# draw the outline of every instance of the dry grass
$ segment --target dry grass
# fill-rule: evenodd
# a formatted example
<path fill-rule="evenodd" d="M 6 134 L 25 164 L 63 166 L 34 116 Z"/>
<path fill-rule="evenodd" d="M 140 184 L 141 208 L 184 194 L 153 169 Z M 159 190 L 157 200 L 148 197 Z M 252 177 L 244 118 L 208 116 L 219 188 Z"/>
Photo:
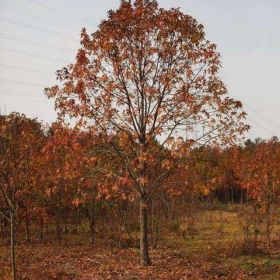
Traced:
<path fill-rule="evenodd" d="M 247 244 L 244 235 L 240 212 L 245 209 L 232 207 L 224 210 L 209 210 L 199 211 L 191 225 L 186 224 L 186 220 L 165 225 L 161 228 L 159 248 L 151 250 L 153 265 L 147 268 L 141 268 L 138 264 L 138 248 L 132 248 L 122 249 L 114 247 L 104 246 L 104 241 L 95 247 L 87 246 L 82 238 L 74 243 L 67 242 L 62 249 L 54 245 L 34 244 L 32 246 L 18 245 L 18 263 L 20 279 L 42 280 L 53 279 L 75 279 L 79 280 L 104 279 L 169 279 L 173 280 L 182 279 L 229 279 L 236 280 L 241 279 L 276 280 L 280 279 L 280 255 L 279 244 L 275 240 L 270 251 L 265 250 L 261 235 L 258 244 L 259 251 L 252 253 L 246 248 Z M 1 246 L 0 251 L 0 279 L 9 279 L 9 246 Z"/>

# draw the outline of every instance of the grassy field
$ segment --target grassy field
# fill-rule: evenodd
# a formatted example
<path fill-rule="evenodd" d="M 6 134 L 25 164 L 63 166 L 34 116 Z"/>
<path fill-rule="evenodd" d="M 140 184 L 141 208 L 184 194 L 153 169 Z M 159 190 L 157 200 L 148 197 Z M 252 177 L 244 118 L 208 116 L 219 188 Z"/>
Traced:
<path fill-rule="evenodd" d="M 102 245 L 97 243 L 95 247 L 88 246 L 83 241 L 82 234 L 79 242 L 69 243 L 60 248 L 55 245 L 46 245 L 38 243 L 30 245 L 18 244 L 18 258 L 19 274 L 22 279 L 123 279 L 228 279 L 236 280 L 241 279 L 254 279 L 265 280 L 280 279 L 280 247 L 277 240 L 273 240 L 271 248 L 267 250 L 260 231 L 258 245 L 258 250 L 252 253 L 250 243 L 244 241 L 244 221 L 246 217 L 244 210 L 240 207 L 233 206 L 222 209 L 202 210 L 196 212 L 187 218 L 179 221 L 175 220 L 161 227 L 159 247 L 151 250 L 153 265 L 144 269 L 138 265 L 138 249 L 134 247 L 124 249 Z M 0 250 L 0 279 L 9 279 L 9 247 L 1 245 Z M 278 227 L 276 222 L 273 236 L 277 236 Z"/>

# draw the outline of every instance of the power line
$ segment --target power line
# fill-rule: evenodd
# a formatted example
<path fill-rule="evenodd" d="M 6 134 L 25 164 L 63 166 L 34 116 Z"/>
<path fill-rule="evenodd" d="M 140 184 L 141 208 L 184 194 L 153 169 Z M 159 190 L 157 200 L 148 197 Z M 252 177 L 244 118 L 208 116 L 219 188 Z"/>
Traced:
<path fill-rule="evenodd" d="M 20 89 L 17 89 L 3 88 L 4 87 L 0 88 L 0 97 L 2 93 L 3 95 L 18 96 L 22 96 L 39 97 L 46 97 L 42 90 L 36 90 L 36 92 L 34 92 L 34 88 L 29 91 L 24 91 Z M 32 94 L 33 93 L 35 94 Z"/>
<path fill-rule="evenodd" d="M 46 96 L 42 95 L 34 95 L 28 94 L 22 93 L 24 94 L 16 93 L 15 93 L 11 91 L 9 92 L 10 91 L 6 92 L 8 91 L 2 91 L 0 88 L 0 96 L 3 95 L 14 96 L 29 97 L 41 98 L 44 97 L 46 98 Z"/>
<path fill-rule="evenodd" d="M 253 120 L 249 117 L 249 121 L 257 126 L 263 130 L 267 132 L 272 135 L 275 135 L 275 132 L 270 130 L 270 129 L 267 128 L 261 125 L 257 122 Z"/>
<path fill-rule="evenodd" d="M 265 116 L 257 111 L 247 103 L 244 102 L 245 106 L 247 106 L 247 107 L 261 118 L 271 125 L 276 126 L 274 127 L 280 130 L 280 128 L 279 124 L 277 124 L 275 123 Z"/>
<path fill-rule="evenodd" d="M 66 25 L 64 22 L 63 24 L 61 23 L 55 22 L 49 19 L 42 18 L 29 13 L 23 12 L 14 8 L 6 7 L 1 7 L 3 8 L 19 14 L 21 14 L 35 19 L 40 21 L 47 22 L 49 25 L 50 23 L 56 26 L 62 26 L 68 28 L 73 28 L 73 27 L 77 28 L 77 26 L 72 24 Z M 80 27 L 79 28 L 80 30 Z"/>
<path fill-rule="evenodd" d="M 242 101 L 243 105 L 244 103 L 247 108 L 248 106 L 248 109 L 252 111 L 256 114 L 262 119 L 264 120 L 271 125 L 272 125 L 279 130 L 280 130 L 280 126 L 272 121 L 268 118 L 256 110 L 250 105 L 246 102 Z M 240 99 L 231 94 L 230 95 L 234 97 L 232 98 L 238 99 Z"/>
<path fill-rule="evenodd" d="M 25 28 L 34 30 L 41 33 L 41 32 L 46 34 L 58 37 L 62 37 L 74 42 L 77 43 L 78 40 L 74 39 L 76 38 L 66 36 L 56 32 L 48 30 L 48 29 L 41 28 L 30 24 L 28 24 L 21 22 L 8 18 L 4 17 L 0 17 L 0 21 L 4 22 Z"/>
<path fill-rule="evenodd" d="M 31 0 L 25 0 L 23 1 L 29 2 L 42 7 L 49 10 L 58 12 L 69 16 L 76 19 L 79 18 L 83 20 L 83 21 L 92 22 L 92 23 L 94 22 L 90 19 L 83 17 L 80 16 L 80 15 L 67 11 L 63 10 L 63 11 L 51 6 L 41 3 Z"/>
<path fill-rule="evenodd" d="M 18 54 L 34 58 L 37 58 L 44 59 L 56 62 L 68 63 L 70 63 L 65 60 L 63 60 L 59 58 L 54 58 L 46 56 L 40 55 L 37 54 L 24 52 L 12 49 L 1 47 L 0 46 L 0 50 L 4 51 L 5 52 L 9 52 Z"/>
<path fill-rule="evenodd" d="M 14 65 L 10 65 L 2 63 L 0 63 L 0 67 L 4 68 L 8 68 L 18 70 L 20 70 L 24 71 L 37 73 L 41 74 L 45 74 L 47 75 L 51 73 L 47 71 L 37 70 L 31 69 L 19 66 Z"/>
<path fill-rule="evenodd" d="M 2 33 L 0 31 L 0 37 L 4 38 L 5 39 L 11 40 L 13 41 L 22 42 L 33 45 L 49 49 L 53 49 L 53 50 L 65 52 L 73 54 L 75 52 L 74 48 L 73 50 L 71 49 L 60 47 L 54 45 L 48 44 L 41 42 L 35 41 L 20 37 L 14 36 L 8 34 Z"/>
<path fill-rule="evenodd" d="M 24 90 L 16 88 L 4 87 L 0 87 L 0 92 L 3 91 L 9 93 L 7 92 L 12 93 L 18 93 L 30 95 L 31 93 L 35 93 L 35 95 L 39 94 L 44 95 L 43 90 L 41 89 L 35 89 L 31 87 L 29 90 L 28 88 Z"/>
<path fill-rule="evenodd" d="M 32 82 L 28 82 L 16 80 L 1 78 L 0 81 L 0 83 L 8 83 L 16 85 L 26 85 L 34 87 L 40 87 L 42 88 L 47 87 L 41 84 Z"/>

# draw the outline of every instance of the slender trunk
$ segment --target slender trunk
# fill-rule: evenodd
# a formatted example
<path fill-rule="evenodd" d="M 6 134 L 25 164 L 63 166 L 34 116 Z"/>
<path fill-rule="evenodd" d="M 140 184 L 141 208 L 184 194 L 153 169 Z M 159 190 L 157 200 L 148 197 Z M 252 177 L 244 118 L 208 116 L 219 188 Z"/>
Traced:
<path fill-rule="evenodd" d="M 153 201 L 150 202 L 151 208 L 151 213 L 149 221 L 150 221 L 150 230 L 151 242 L 153 245 L 154 241 L 154 205 Z"/>
<path fill-rule="evenodd" d="M 268 198 L 266 208 L 266 227 L 267 243 L 267 247 L 270 248 L 270 242 L 271 244 L 270 239 L 270 202 Z"/>
<path fill-rule="evenodd" d="M 66 209 L 68 208 L 64 209 L 63 214 L 64 212 L 63 216 L 64 220 L 64 233 L 67 234 L 69 233 L 68 224 L 68 209 Z"/>
<path fill-rule="evenodd" d="M 1 236 L 4 241 L 5 232 L 4 229 L 4 223 L 1 219 L 0 221 L 1 227 Z"/>
<path fill-rule="evenodd" d="M 56 230 L 58 245 L 61 246 L 61 235 L 60 220 L 60 209 L 57 210 L 56 219 Z"/>
<path fill-rule="evenodd" d="M 15 242 L 15 214 L 14 209 L 12 210 L 10 210 L 10 225 L 11 243 L 11 257 L 12 275 L 12 280 L 16 280 L 17 279 L 16 270 L 16 265 Z"/>
<path fill-rule="evenodd" d="M 1 221 L 1 234 L 3 241 L 4 241 L 7 236 L 8 221 L 7 223 L 7 221 L 4 217 Z"/>
<path fill-rule="evenodd" d="M 94 245 L 95 241 L 95 229 L 96 225 L 95 212 L 95 199 L 93 198 L 91 202 L 90 209 L 90 231 L 91 245 Z"/>
<path fill-rule="evenodd" d="M 134 241 L 129 228 L 129 224 L 128 221 L 130 220 L 129 217 L 128 213 L 131 213 L 131 209 L 128 207 L 127 202 L 124 201 L 124 224 L 126 232 L 127 233 L 129 238 L 131 242 L 131 244 L 135 243 L 132 241 Z"/>
<path fill-rule="evenodd" d="M 153 248 L 154 250 L 157 246 L 159 238 L 159 221 L 160 215 L 160 211 L 159 208 L 156 214 L 156 221 L 155 226 L 153 230 L 154 234 L 153 244 Z"/>
<path fill-rule="evenodd" d="M 69 233 L 68 224 L 68 220 L 67 217 L 64 221 L 64 233 L 67 234 Z"/>
<path fill-rule="evenodd" d="M 145 198 L 141 198 L 140 201 L 140 254 L 141 264 L 142 266 L 146 266 L 151 264 L 149 256 L 148 247 L 148 230 L 147 225 L 148 223 L 147 202 Z"/>
<path fill-rule="evenodd" d="M 257 247 L 258 237 L 258 233 L 259 233 L 258 229 L 258 225 L 257 216 L 258 218 L 257 206 L 255 205 L 253 206 L 254 208 L 255 217 L 254 222 L 254 239 L 255 247 Z"/>
<path fill-rule="evenodd" d="M 26 242 L 29 243 L 30 243 L 30 223 L 28 215 L 26 215 L 25 222 L 25 232 Z"/>
<path fill-rule="evenodd" d="M 42 216 L 40 219 L 40 241 L 43 242 L 44 238 L 44 222 Z"/>
<path fill-rule="evenodd" d="M 124 222 L 125 226 L 125 229 L 131 242 L 133 243 L 134 240 L 129 229 L 129 227 L 127 221 Z"/>

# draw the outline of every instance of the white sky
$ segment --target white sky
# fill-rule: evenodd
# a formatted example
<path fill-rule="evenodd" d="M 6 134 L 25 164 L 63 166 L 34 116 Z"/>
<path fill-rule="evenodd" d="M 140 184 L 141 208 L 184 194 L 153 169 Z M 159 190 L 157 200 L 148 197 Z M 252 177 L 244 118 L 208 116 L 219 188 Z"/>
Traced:
<path fill-rule="evenodd" d="M 102 19 L 106 17 L 106 12 L 110 9 L 117 9 L 120 0 L 44 0 L 0 0 L 0 108 L 2 113 L 8 113 L 12 111 L 19 111 L 31 117 L 36 117 L 46 122 L 54 121 L 56 117 L 53 102 L 48 100 L 43 94 L 43 88 L 55 84 L 55 71 L 73 61 L 79 44 L 79 36 L 81 27 L 85 26 L 90 32 L 94 32 Z M 180 7 L 186 13 L 191 15 L 204 25 L 207 38 L 218 45 L 218 50 L 222 55 L 223 68 L 220 74 L 227 85 L 230 94 L 243 102 L 245 109 L 248 114 L 248 123 L 253 127 L 247 137 L 254 138 L 258 137 L 267 138 L 275 135 L 280 137 L 280 92 L 278 84 L 279 79 L 280 51 L 280 0 L 158 0 L 159 4 L 165 8 Z"/>

